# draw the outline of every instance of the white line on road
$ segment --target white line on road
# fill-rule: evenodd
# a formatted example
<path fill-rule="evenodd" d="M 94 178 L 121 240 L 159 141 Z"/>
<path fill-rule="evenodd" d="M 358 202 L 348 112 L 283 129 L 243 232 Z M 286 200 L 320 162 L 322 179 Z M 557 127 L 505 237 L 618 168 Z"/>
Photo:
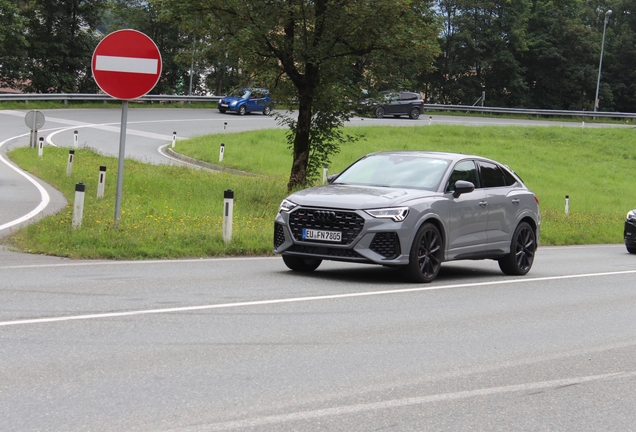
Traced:
<path fill-rule="evenodd" d="M 572 279 L 610 276 L 631 274 L 635 274 L 636 270 L 609 272 L 534 278 L 525 278 L 473 283 L 445 285 L 429 285 L 424 287 L 340 294 L 265 300 L 194 306 L 141 310 L 120 312 L 100 313 L 68 316 L 41 318 L 17 320 L 0 322 L 0 327 L 7 326 L 49 323 L 121 317 L 196 311 L 260 306 L 329 300 L 399 294 L 450 289 L 467 288 L 474 287 L 537 282 Z"/>
<path fill-rule="evenodd" d="M 200 425 L 192 427 L 178 429 L 183 432 L 206 431 L 206 432 L 231 430 L 236 429 L 256 428 L 268 425 L 277 424 L 294 421 L 303 421 L 331 416 L 349 415 L 364 412 L 383 410 L 440 402 L 445 402 L 510 393 L 554 389 L 593 382 L 621 379 L 628 379 L 636 376 L 636 372 L 620 372 L 537 382 L 447 393 L 369 403 L 297 412 L 293 413 L 204 425 Z"/>
<path fill-rule="evenodd" d="M 46 190 L 35 180 L 30 175 L 16 167 L 0 155 L 0 161 L 19 174 L 24 177 L 37 188 L 40 193 L 40 202 L 37 207 L 27 214 L 19 218 L 4 224 L 0 225 L 0 231 L 19 224 L 32 218 L 44 210 L 50 201 L 50 197 Z M 30 134 L 27 133 L 13 137 L 4 141 L 0 142 L 0 148 L 8 142 L 17 138 L 23 137 Z"/>

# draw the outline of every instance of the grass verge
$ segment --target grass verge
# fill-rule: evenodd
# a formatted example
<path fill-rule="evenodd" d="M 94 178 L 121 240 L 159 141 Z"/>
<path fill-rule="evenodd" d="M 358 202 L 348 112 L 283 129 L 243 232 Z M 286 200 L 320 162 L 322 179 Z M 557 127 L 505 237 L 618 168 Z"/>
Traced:
<path fill-rule="evenodd" d="M 285 187 L 291 164 L 291 155 L 286 143 L 284 130 L 264 130 L 253 132 L 205 136 L 179 142 L 175 151 L 218 165 L 219 145 L 225 143 L 223 166 L 263 174 L 260 178 L 228 174 L 217 174 L 180 167 L 150 165 L 126 159 L 121 223 L 116 230 L 113 225 L 117 160 L 85 150 L 76 151 L 73 176 L 66 177 L 67 150 L 47 147 L 41 160 L 31 148 L 14 149 L 9 156 L 20 166 L 60 189 L 72 203 L 75 183 L 83 181 L 87 186 L 83 224 L 79 230 L 71 228 L 72 208 L 42 220 L 8 237 L 5 241 L 23 251 L 81 258 L 137 259 L 270 254 L 272 246 L 272 223 L 280 201 L 287 194 Z M 359 142 L 343 145 L 340 153 L 332 157 L 330 172 L 338 172 L 362 155 L 375 151 L 390 149 L 449 151 L 486 156 L 507 164 L 516 171 L 540 198 L 542 217 L 542 245 L 621 243 L 625 213 L 636 206 L 636 193 L 631 180 L 636 162 L 633 146 L 636 141 L 636 131 L 624 128 L 588 129 L 552 127 L 468 127 L 434 125 L 425 127 L 370 127 L 348 128 L 348 133 L 359 136 Z M 233 242 L 224 244 L 221 235 L 223 192 L 227 188 L 235 191 Z M 108 166 L 108 181 L 104 200 L 95 200 L 99 165 Z M 565 194 L 570 196 L 570 214 L 564 214 Z"/>

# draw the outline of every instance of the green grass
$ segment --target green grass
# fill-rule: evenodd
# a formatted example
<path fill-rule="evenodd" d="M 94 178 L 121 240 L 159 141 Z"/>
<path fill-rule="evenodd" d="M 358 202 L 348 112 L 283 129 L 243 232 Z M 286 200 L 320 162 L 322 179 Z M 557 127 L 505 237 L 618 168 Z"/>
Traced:
<path fill-rule="evenodd" d="M 128 259 L 194 257 L 233 255 L 262 255 L 271 253 L 273 219 L 281 200 L 287 193 L 285 187 L 291 166 L 291 153 L 286 144 L 285 130 L 273 130 L 205 136 L 178 142 L 175 151 L 218 165 L 220 142 L 225 143 L 223 166 L 263 174 L 257 177 L 210 173 L 181 167 L 153 166 L 131 160 L 126 160 L 121 222 L 118 228 L 113 227 L 117 159 L 98 155 L 88 150 L 77 150 L 72 178 L 66 177 L 67 150 L 47 147 L 41 160 L 33 149 L 21 148 L 9 153 L 12 160 L 65 193 L 72 203 L 75 183 L 82 181 L 87 185 L 83 225 L 78 230 L 71 227 L 72 207 L 17 232 L 5 240 L 20 250 L 71 257 Z M 512 167 L 539 197 L 542 215 L 542 245 L 621 243 L 625 213 L 636 206 L 636 189 L 631 181 L 636 164 L 636 131 L 630 128 L 591 129 L 550 127 L 468 127 L 434 125 L 423 127 L 372 127 L 348 128 L 348 133 L 360 136 L 359 142 L 343 145 L 341 152 L 331 158 L 330 173 L 338 172 L 359 157 L 370 152 L 389 149 L 409 149 L 459 152 L 490 157 Z M 226 244 L 222 241 L 222 203 L 224 189 L 234 189 L 235 195 L 233 242 Z M 108 166 L 106 196 L 101 201 L 95 199 L 98 168 L 101 164 Z M 570 196 L 570 215 L 564 214 L 565 194 Z"/>

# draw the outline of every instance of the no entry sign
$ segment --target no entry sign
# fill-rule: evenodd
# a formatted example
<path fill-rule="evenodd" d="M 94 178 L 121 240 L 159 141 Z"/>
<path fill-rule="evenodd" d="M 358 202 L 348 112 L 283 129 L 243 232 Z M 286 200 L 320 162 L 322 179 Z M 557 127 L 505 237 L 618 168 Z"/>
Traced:
<path fill-rule="evenodd" d="M 114 32 L 108 35 L 97 45 L 92 58 L 92 70 L 95 81 L 104 92 L 116 99 L 129 100 L 138 98 L 148 93 L 158 82 L 162 70 L 161 56 L 155 43 L 147 36 L 139 31 L 127 29 Z"/>

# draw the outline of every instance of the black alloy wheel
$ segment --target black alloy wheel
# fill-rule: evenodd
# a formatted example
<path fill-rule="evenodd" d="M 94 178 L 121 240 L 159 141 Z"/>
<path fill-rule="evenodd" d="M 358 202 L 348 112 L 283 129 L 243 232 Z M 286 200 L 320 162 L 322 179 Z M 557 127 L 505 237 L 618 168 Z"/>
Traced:
<path fill-rule="evenodd" d="M 385 109 L 382 107 L 378 107 L 377 109 L 376 107 L 375 114 L 376 118 L 383 118 L 385 114 Z"/>
<path fill-rule="evenodd" d="M 246 114 L 246 109 L 245 105 L 241 105 L 239 108 L 238 112 L 239 116 L 240 114 L 241 116 Z"/>
<path fill-rule="evenodd" d="M 318 258 L 308 258 L 296 256 L 286 255 L 282 255 L 283 260 L 286 266 L 290 269 L 294 271 L 303 272 L 311 272 L 315 270 L 321 264 L 322 260 Z"/>
<path fill-rule="evenodd" d="M 416 107 L 415 107 L 411 109 L 409 115 L 410 119 L 411 119 L 415 120 L 419 118 L 420 114 L 420 110 Z"/>
<path fill-rule="evenodd" d="M 443 244 L 441 235 L 437 227 L 430 223 L 425 223 L 418 231 L 410 251 L 409 262 L 407 266 L 407 276 L 411 281 L 428 283 L 434 280 L 437 276 L 440 270 L 443 257 Z"/>
<path fill-rule="evenodd" d="M 510 253 L 498 261 L 500 268 L 505 275 L 524 275 L 528 273 L 532 266 L 537 246 L 536 239 L 536 235 L 534 229 L 526 222 L 522 222 L 516 228 L 511 241 Z"/>

